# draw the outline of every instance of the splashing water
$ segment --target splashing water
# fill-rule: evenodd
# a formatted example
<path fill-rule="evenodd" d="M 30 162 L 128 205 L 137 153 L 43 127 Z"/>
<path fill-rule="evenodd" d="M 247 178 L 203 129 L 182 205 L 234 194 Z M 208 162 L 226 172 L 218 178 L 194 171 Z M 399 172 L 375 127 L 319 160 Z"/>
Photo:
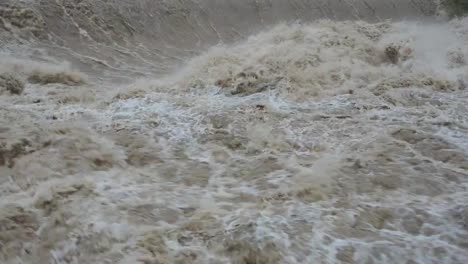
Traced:
<path fill-rule="evenodd" d="M 0 3 L 0 263 L 245 263 L 468 263 L 468 96 L 467 92 L 468 20 L 436 17 L 437 5 L 430 1 L 249 1 L 233 3 L 226 1 L 85 1 L 49 0 Z"/>

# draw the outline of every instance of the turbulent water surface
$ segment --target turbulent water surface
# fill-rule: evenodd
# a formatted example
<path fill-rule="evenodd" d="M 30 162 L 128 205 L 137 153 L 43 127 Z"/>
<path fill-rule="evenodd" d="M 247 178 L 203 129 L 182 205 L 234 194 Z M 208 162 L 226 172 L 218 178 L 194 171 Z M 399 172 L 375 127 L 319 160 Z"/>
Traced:
<path fill-rule="evenodd" d="M 468 263 L 468 18 L 449 19 L 433 0 L 238 0 L 0 0 L 0 263 L 112 264 L 207 263 L 260 264 L 299 263 Z"/>

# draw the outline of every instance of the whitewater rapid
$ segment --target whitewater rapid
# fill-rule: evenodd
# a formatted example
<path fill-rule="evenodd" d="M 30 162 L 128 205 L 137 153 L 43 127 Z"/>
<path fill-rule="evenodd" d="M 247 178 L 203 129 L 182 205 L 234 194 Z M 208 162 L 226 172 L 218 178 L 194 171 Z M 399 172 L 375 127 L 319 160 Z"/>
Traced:
<path fill-rule="evenodd" d="M 29 263 L 79 264 L 84 263 L 201 263 L 265 264 L 272 263 L 468 263 L 468 35 L 468 19 L 447 17 L 434 0 L 295 1 L 264 0 L 246 1 L 183 0 L 175 1 L 110 1 L 30 0 L 0 2 L 0 263 L 12 264 Z"/>

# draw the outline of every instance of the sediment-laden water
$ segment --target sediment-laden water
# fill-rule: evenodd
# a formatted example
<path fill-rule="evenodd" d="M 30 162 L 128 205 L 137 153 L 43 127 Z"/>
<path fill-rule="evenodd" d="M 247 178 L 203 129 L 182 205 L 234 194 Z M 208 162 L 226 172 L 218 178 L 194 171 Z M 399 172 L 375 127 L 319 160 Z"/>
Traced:
<path fill-rule="evenodd" d="M 468 19 L 448 17 L 438 3 L 428 0 L 368 0 L 291 0 L 220 1 L 210 0 L 107 0 L 50 0 L 6 1 L 0 1 L 0 263 L 12 264 L 29 263 L 114 263 L 118 264 L 201 263 L 265 264 L 274 263 L 468 263 Z"/>

